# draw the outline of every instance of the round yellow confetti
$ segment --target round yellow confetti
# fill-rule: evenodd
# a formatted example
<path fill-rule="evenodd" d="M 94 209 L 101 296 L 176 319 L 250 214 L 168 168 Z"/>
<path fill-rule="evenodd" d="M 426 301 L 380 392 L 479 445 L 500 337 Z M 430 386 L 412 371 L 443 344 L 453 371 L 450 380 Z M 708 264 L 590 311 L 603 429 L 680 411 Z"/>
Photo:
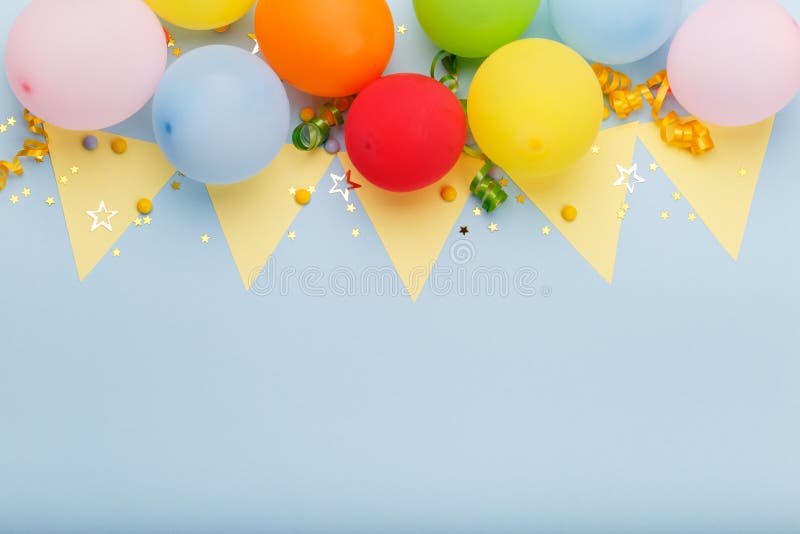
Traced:
<path fill-rule="evenodd" d="M 315 112 L 312 108 L 308 107 L 302 109 L 300 113 L 300 117 L 302 121 L 307 122 L 311 121 L 315 116 Z"/>
<path fill-rule="evenodd" d="M 442 188 L 440 194 L 442 199 L 447 202 L 451 202 L 455 201 L 458 195 L 456 189 L 449 185 Z"/>
<path fill-rule="evenodd" d="M 295 194 L 295 199 L 298 204 L 303 205 L 308 205 L 311 200 L 311 193 L 306 189 L 299 189 Z"/>
<path fill-rule="evenodd" d="M 137 203 L 137 211 L 141 214 L 146 215 L 152 212 L 153 207 L 152 200 L 145 198 L 141 198 Z"/>
<path fill-rule="evenodd" d="M 575 221 L 578 215 L 578 209 L 571 205 L 567 205 L 562 209 L 561 214 L 563 219 L 569 222 Z"/>
<path fill-rule="evenodd" d="M 126 152 L 127 148 L 127 142 L 122 137 L 117 137 L 112 141 L 111 145 L 112 151 L 118 154 L 122 154 Z"/>

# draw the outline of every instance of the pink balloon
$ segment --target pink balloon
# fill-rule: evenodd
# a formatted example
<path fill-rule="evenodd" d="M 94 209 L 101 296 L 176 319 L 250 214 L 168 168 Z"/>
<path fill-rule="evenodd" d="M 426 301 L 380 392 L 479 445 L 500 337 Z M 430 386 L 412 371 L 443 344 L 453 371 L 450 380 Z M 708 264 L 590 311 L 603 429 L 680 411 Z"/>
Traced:
<path fill-rule="evenodd" d="M 123 121 L 141 109 L 153 95 L 164 72 L 167 56 L 164 32 L 155 14 L 140 0 L 33 0 L 17 18 L 9 34 L 6 46 L 6 71 L 11 88 L 24 106 L 47 122 L 66 129 L 81 130 L 103 129 Z"/>
<path fill-rule="evenodd" d="M 668 60 L 668 76 L 673 93 L 683 107 L 701 120 L 723 126 L 743 126 L 761 121 L 775 114 L 788 104 L 800 88 L 800 28 L 792 17 L 776 0 L 711 0 L 692 14 L 676 34 L 671 47 Z"/>

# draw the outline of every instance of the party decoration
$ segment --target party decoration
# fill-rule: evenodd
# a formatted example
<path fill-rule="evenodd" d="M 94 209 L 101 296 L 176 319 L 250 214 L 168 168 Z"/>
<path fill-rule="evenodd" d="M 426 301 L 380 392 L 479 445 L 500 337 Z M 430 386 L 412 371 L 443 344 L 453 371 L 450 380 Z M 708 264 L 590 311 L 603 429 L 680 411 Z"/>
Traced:
<path fill-rule="evenodd" d="M 638 128 L 637 122 L 600 131 L 596 141 L 597 145 L 603 149 L 597 154 L 588 153 L 565 172 L 545 177 L 528 177 L 516 178 L 515 182 L 558 230 L 609 284 L 613 280 L 620 229 L 620 224 L 616 212 L 625 201 L 627 192 L 625 187 L 612 187 L 611 181 L 617 172 L 617 165 L 627 168 L 632 166 Z M 580 216 L 571 220 L 563 215 L 565 205 L 580 206 Z M 550 235 L 551 229 L 547 226 L 543 235 Z"/>
<path fill-rule="evenodd" d="M 295 128 L 292 134 L 292 140 L 295 147 L 301 150 L 312 150 L 323 145 L 329 153 L 335 153 L 339 151 L 338 142 L 329 138 L 333 127 L 343 125 L 344 121 L 343 113 L 347 111 L 352 103 L 352 97 L 346 98 L 338 98 L 333 102 L 322 105 L 317 115 L 311 108 L 304 108 L 301 112 L 302 123 Z M 328 141 L 332 141 L 336 144 L 328 145 Z"/>
<path fill-rule="evenodd" d="M 647 81 L 646 85 L 633 86 L 630 78 L 623 74 L 601 64 L 594 64 L 592 67 L 601 85 L 603 93 L 607 95 L 610 108 L 621 118 L 627 118 L 632 112 L 642 108 L 645 100 L 652 106 L 652 115 L 659 129 L 662 141 L 671 146 L 689 150 L 694 155 L 701 155 L 713 149 L 714 143 L 709 129 L 699 121 L 692 118 L 682 119 L 672 110 L 662 118 L 660 114 L 666 98 L 670 91 L 670 85 L 665 71 L 661 71 Z M 608 108 L 605 109 L 605 118 L 609 116 Z M 657 88 L 656 95 L 651 92 Z"/>
<path fill-rule="evenodd" d="M 466 140 L 466 121 L 461 103 L 445 86 L 425 76 L 414 74 L 394 74 L 376 81 L 359 94 L 351 108 L 345 128 L 347 150 L 355 168 L 370 182 L 388 191 L 407 192 L 424 188 L 436 182 L 456 165 Z"/>
<path fill-rule="evenodd" d="M 664 171 L 728 253 L 734 260 L 738 259 L 749 216 L 750 209 L 770 138 L 775 117 L 759 123 L 744 127 L 715 127 L 714 133 L 716 148 L 701 158 L 694 158 L 687 152 L 674 150 L 662 143 L 656 130 L 650 124 L 641 124 L 638 133 L 639 137 Z"/>
<path fill-rule="evenodd" d="M 667 69 L 673 93 L 682 106 L 699 119 L 722 126 L 744 126 L 764 120 L 781 110 L 800 89 L 800 28 L 790 14 L 776 0 L 710 0 L 691 15 L 677 33 L 670 49 Z"/>
<path fill-rule="evenodd" d="M 603 115 L 603 96 L 596 78 L 591 68 L 578 54 L 560 43 L 544 39 L 524 39 L 505 46 L 490 56 L 479 68 L 473 80 L 468 99 L 468 114 L 474 138 L 487 157 L 503 168 L 515 179 L 536 178 L 555 174 L 566 169 L 588 152 L 599 131 Z"/>
<path fill-rule="evenodd" d="M 133 139 L 127 138 L 128 150 L 127 157 L 121 158 L 109 149 L 88 151 L 83 148 L 81 143 L 86 133 L 65 130 L 48 125 L 47 129 L 51 157 L 67 229 L 72 247 L 79 279 L 83 281 L 110 250 L 138 215 L 137 200 L 143 198 L 154 198 L 174 174 L 175 170 L 162 154 L 157 145 Z M 109 146 L 115 136 L 102 132 L 92 132 L 98 139 L 101 146 Z M 98 218 L 96 222 L 88 211 L 97 212 Z M 77 175 L 71 172 L 78 168 Z M 116 212 L 111 218 L 107 215 Z"/>
<path fill-rule="evenodd" d="M 426 33 L 437 46 L 455 55 L 470 58 L 479 58 L 487 56 L 499 48 L 517 39 L 533 21 L 539 6 L 539 0 L 414 0 L 414 6 L 418 20 Z"/>
<path fill-rule="evenodd" d="M 246 291 L 250 290 L 273 252 L 303 207 L 286 194 L 287 189 L 299 180 L 303 183 L 317 183 L 335 158 L 324 151 L 300 152 L 291 145 L 284 145 L 278 155 L 271 164 L 249 180 L 232 185 L 222 186 L 209 185 L 207 188 Z"/>
<path fill-rule="evenodd" d="M 214 45 L 196 49 L 184 55 L 170 67 L 157 90 L 153 105 L 153 122 L 156 139 L 168 159 L 187 176 L 201 182 L 213 184 L 229 184 L 250 178 L 268 165 L 281 149 L 289 126 L 289 104 L 285 89 L 277 77 L 262 60 L 239 48 L 221 45 Z"/>
<path fill-rule="evenodd" d="M 486 162 L 473 179 L 470 184 L 470 191 L 479 199 L 484 210 L 491 212 L 495 210 L 507 200 L 508 196 L 500 184 L 489 175 L 490 170 L 494 167 L 493 162 Z"/>
<path fill-rule="evenodd" d="M 228 30 L 227 26 L 243 17 L 256 1 L 254 0 L 144 0 L 158 15 L 174 25 L 193 30 Z"/>
<path fill-rule="evenodd" d="M 363 187 L 358 190 L 358 197 L 375 228 L 409 295 L 414 303 L 419 298 L 447 239 L 463 210 L 469 196 L 468 184 L 482 164 L 481 160 L 462 154 L 450 172 L 438 181 L 422 189 L 401 195 L 390 192 L 364 180 L 355 169 L 348 153 L 341 153 L 339 157 L 345 169 L 352 169 L 353 179 L 364 182 Z M 457 194 L 453 202 L 442 202 L 440 191 L 447 186 L 454 188 Z"/>
<path fill-rule="evenodd" d="M 34 158 L 40 162 L 49 152 L 47 137 L 42 120 L 34 116 L 26 109 L 23 113 L 28 130 L 37 135 L 44 137 L 45 141 L 40 141 L 33 139 L 29 139 L 24 141 L 22 150 L 18 151 L 11 161 L 0 161 L 0 192 L 6 187 L 9 173 L 13 173 L 18 176 L 24 174 L 24 169 L 19 159 L 21 157 Z"/>
<path fill-rule="evenodd" d="M 166 52 L 162 27 L 153 12 L 139 0 L 33 0 L 19 15 L 11 28 L 6 45 L 6 71 L 11 88 L 22 104 L 46 122 L 64 128 L 78 130 L 102 129 L 124 121 L 142 108 L 153 95 L 166 66 Z"/>
<path fill-rule="evenodd" d="M 391 13 L 385 0 L 260 0 L 255 15 L 255 26 L 259 47 L 266 60 L 283 80 L 300 90 L 314 95 L 328 97 L 342 97 L 356 94 L 380 76 L 388 64 L 394 47 L 394 25 Z"/>
<path fill-rule="evenodd" d="M 682 0 L 597 0 L 593 1 L 579 0 L 557 0 L 550 2 L 548 6 L 551 21 L 558 34 L 566 44 L 584 56 L 598 62 L 616 65 L 630 63 L 647 57 L 664 45 L 677 29 L 681 20 Z"/>

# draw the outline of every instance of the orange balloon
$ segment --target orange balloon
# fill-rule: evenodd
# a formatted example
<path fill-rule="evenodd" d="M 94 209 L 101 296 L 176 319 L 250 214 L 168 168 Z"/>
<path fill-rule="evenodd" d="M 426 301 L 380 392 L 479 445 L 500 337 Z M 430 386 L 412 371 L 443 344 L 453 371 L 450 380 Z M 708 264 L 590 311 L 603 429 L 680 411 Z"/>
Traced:
<path fill-rule="evenodd" d="M 260 0 L 255 13 L 255 26 L 258 43 L 264 57 L 281 79 L 304 92 L 317 96 L 330 97 L 341 97 L 355 94 L 380 77 L 388 64 L 394 47 L 394 25 L 391 12 L 385 0 Z"/>

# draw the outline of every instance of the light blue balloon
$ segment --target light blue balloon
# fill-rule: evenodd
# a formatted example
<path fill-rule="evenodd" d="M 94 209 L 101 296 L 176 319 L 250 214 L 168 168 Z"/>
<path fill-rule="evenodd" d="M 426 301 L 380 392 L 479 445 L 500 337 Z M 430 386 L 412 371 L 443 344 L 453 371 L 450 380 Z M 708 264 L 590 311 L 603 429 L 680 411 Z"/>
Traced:
<path fill-rule="evenodd" d="M 586 58 L 597 62 L 615 65 L 625 64 L 640 60 L 654 53 L 675 33 L 681 21 L 682 0 L 549 0 L 549 11 L 552 24 L 563 41 Z"/>
<path fill-rule="evenodd" d="M 155 94 L 153 105 L 153 123 L 156 139 L 163 152 L 172 164 L 187 176 L 200 182 L 212 184 L 231 184 L 252 177 L 268 165 L 280 151 L 287 137 L 290 115 L 288 98 L 283 84 L 269 66 L 261 59 L 242 49 L 230 46 L 214 45 L 199 48 L 185 54 L 167 70 Z"/>

